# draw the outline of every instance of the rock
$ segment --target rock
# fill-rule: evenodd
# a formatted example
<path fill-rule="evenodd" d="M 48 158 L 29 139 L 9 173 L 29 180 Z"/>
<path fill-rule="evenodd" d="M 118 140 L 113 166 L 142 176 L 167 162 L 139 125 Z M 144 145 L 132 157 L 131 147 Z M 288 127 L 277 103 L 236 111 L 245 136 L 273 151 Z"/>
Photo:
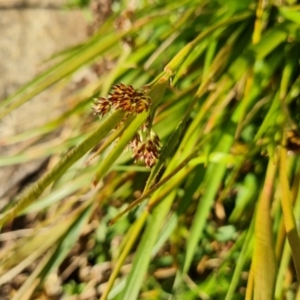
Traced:
<path fill-rule="evenodd" d="M 37 0 L 15 0 L 11 1 L 0 0 L 0 58 L 0 72 L 1 76 L 0 91 L 0 102 L 13 93 L 24 84 L 36 76 L 43 68 L 42 62 L 55 53 L 82 42 L 86 37 L 86 29 L 87 23 L 81 11 L 60 9 L 68 1 L 62 0 L 47 0 L 43 1 Z M 57 117 L 64 109 L 64 103 L 60 92 L 55 87 L 47 90 L 20 107 L 0 121 L 0 140 L 6 137 L 11 136 L 43 124 Z M 37 170 L 42 165 L 42 161 L 35 161 L 27 165 L 4 167 L 0 168 L 0 197 L 4 195 L 29 174 Z M 17 151 L 23 146 L 19 144 L 6 147 L 0 147 L 0 156 L 8 156 Z"/>

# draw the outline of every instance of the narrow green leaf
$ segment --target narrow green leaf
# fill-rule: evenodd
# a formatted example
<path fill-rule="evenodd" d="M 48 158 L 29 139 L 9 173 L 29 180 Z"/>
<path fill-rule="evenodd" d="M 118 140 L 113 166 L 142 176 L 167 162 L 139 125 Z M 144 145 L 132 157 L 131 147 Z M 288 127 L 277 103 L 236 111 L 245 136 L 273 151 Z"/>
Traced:
<path fill-rule="evenodd" d="M 202 235 L 207 219 L 209 213 L 218 190 L 226 170 L 226 164 L 222 163 L 218 163 L 214 164 L 213 163 L 209 165 L 204 181 L 203 186 L 205 189 L 205 193 L 201 199 L 197 208 L 194 218 L 192 226 L 190 230 L 190 234 L 187 242 L 187 246 L 185 255 L 185 259 L 183 267 L 183 273 L 185 273 L 189 270 L 198 242 Z M 224 133 L 220 141 L 218 148 L 222 149 L 225 153 L 228 152 L 231 146 L 233 139 L 232 135 L 228 133 Z"/>
<path fill-rule="evenodd" d="M 234 294 L 239 282 L 247 257 L 252 256 L 248 253 L 253 251 L 253 247 L 250 247 L 254 244 L 253 243 L 254 221 L 252 221 L 248 230 L 247 229 L 247 234 L 242 248 L 240 252 L 240 254 L 236 263 L 234 271 L 232 278 L 230 282 L 230 285 L 227 292 L 225 300 L 230 300 L 234 299 Z"/>
<path fill-rule="evenodd" d="M 287 174 L 287 161 L 286 154 L 287 150 L 283 147 L 280 147 L 280 169 L 279 176 L 280 174 L 281 197 L 281 204 L 283 213 L 283 217 L 285 225 L 286 233 L 291 249 L 293 259 L 298 281 L 300 282 L 300 258 L 298 254 L 299 253 L 300 245 L 299 235 L 297 229 L 295 218 L 291 201 L 289 186 Z"/>
<path fill-rule="evenodd" d="M 276 276 L 275 251 L 272 236 L 272 221 L 270 213 L 272 194 L 274 180 L 276 173 L 277 166 L 270 158 L 267 170 L 264 186 L 258 203 L 255 221 L 255 245 L 253 258 L 254 274 L 254 300 L 273 300 Z"/>
<path fill-rule="evenodd" d="M 116 112 L 108 118 L 105 122 L 100 125 L 98 129 L 79 145 L 70 151 L 51 171 L 47 173 L 43 176 L 33 185 L 27 190 L 23 194 L 9 210 L 3 213 L 0 217 L 0 226 L 13 218 L 23 210 L 38 199 L 38 198 L 47 187 L 54 181 L 61 177 L 68 168 L 72 166 L 75 162 L 100 142 L 102 138 L 109 134 L 111 130 L 115 128 L 117 124 L 121 121 L 124 116 L 124 112 Z"/>

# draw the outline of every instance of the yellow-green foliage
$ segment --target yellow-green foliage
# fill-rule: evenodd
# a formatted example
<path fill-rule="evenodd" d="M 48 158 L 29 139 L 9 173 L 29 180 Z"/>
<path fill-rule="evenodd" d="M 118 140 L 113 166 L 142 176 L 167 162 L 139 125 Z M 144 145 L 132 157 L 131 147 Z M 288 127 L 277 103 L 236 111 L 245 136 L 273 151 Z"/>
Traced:
<path fill-rule="evenodd" d="M 299 188 L 300 173 L 298 128 L 300 119 L 299 110 L 300 7 L 293 1 L 242 1 L 168 0 L 164 1 L 135 1 L 136 6 L 129 10 L 124 2 L 90 39 L 82 45 L 60 54 L 58 63 L 0 104 L 0 117 L 4 117 L 47 88 L 64 80 L 83 66 L 109 61 L 113 67 L 72 95 L 73 107 L 56 120 L 22 134 L 5 138 L 2 144 L 12 144 L 34 138 L 35 142 L 13 157 L 0 157 L 1 166 L 19 164 L 43 157 L 52 157 L 57 163 L 34 184 L 16 197 L 0 216 L 3 232 L 9 231 L 8 223 L 22 215 L 35 215 L 31 233 L 0 250 L 0 285 L 8 283 L 21 272 L 27 278 L 11 299 L 36 299 L 49 275 L 56 273 L 60 278 L 65 261 L 69 261 L 80 244 L 82 251 L 74 256 L 83 257 L 90 270 L 98 265 L 101 279 L 89 279 L 74 283 L 67 275 L 62 280 L 63 291 L 59 297 L 72 293 L 80 294 L 83 298 L 93 291 L 94 299 L 219 299 L 245 299 L 249 300 L 300 299 L 298 288 L 300 272 L 300 247 L 298 230 L 300 201 Z M 161 141 L 162 148 L 157 161 L 154 153 L 148 169 L 142 162 L 151 149 L 144 152 L 135 144 L 129 147 L 141 161 L 135 162 L 125 147 L 139 135 L 148 134 L 154 129 Z M 143 109 L 121 109 L 137 103 L 121 101 L 133 101 L 126 93 L 113 104 L 109 94 L 113 86 L 120 83 L 143 89 Z M 48 148 L 45 138 L 58 128 L 68 128 L 71 137 L 60 136 L 60 147 Z M 98 112 L 104 118 L 92 117 L 92 98 L 98 99 Z M 107 278 L 100 271 L 105 262 L 111 262 L 111 271 Z M 35 261 L 36 266 L 32 272 L 28 269 Z M 80 269 L 80 264 L 75 261 L 74 269 Z M 83 236 L 90 242 L 82 245 Z"/>

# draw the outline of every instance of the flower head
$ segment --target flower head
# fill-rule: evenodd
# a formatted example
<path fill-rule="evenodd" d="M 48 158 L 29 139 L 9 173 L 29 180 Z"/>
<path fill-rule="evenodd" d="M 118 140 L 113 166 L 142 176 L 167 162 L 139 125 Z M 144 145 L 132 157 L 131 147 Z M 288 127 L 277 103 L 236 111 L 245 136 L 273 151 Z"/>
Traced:
<path fill-rule="evenodd" d="M 152 102 L 150 97 L 142 90 L 136 90 L 130 85 L 126 85 L 121 83 L 114 86 L 113 89 L 114 91 L 110 94 L 108 98 L 111 102 L 114 109 L 120 109 L 130 113 L 134 113 L 138 114 L 148 110 Z"/>
<path fill-rule="evenodd" d="M 100 117 L 101 118 L 108 113 L 111 109 L 111 103 L 108 99 L 104 97 L 99 97 L 101 98 L 94 98 L 95 102 L 93 106 L 94 113 Z"/>
<path fill-rule="evenodd" d="M 95 103 L 93 107 L 94 112 L 101 117 L 105 115 L 113 109 L 118 110 L 122 110 L 131 114 L 138 114 L 149 110 L 150 106 L 152 102 L 150 97 L 146 93 L 146 89 L 136 90 L 132 85 L 126 85 L 122 83 L 113 86 L 113 92 L 108 95 L 110 96 L 106 97 L 95 98 Z"/>
<path fill-rule="evenodd" d="M 104 97 L 96 98 L 93 107 L 94 113 L 100 117 L 104 116 L 112 110 L 121 110 L 125 112 L 125 120 L 129 114 L 137 114 L 148 111 L 152 102 L 150 97 L 148 95 L 148 91 L 147 86 L 137 91 L 133 86 L 120 83 L 112 87 L 114 91 L 107 96 L 109 97 Z M 150 168 L 154 166 L 158 158 L 160 150 L 160 141 L 158 136 L 155 132 L 151 130 L 152 119 L 149 116 L 147 120 L 140 128 L 128 145 L 128 149 L 132 150 L 135 161 L 144 161 L 145 165 Z"/>
<path fill-rule="evenodd" d="M 149 135 L 143 143 L 140 139 L 133 138 L 133 142 L 134 141 L 131 145 L 131 147 L 133 151 L 133 156 L 136 162 L 137 161 L 144 161 L 145 165 L 150 168 L 154 166 L 159 156 L 160 148 L 160 141 L 158 136 L 154 131 L 150 131 L 150 137 Z"/>

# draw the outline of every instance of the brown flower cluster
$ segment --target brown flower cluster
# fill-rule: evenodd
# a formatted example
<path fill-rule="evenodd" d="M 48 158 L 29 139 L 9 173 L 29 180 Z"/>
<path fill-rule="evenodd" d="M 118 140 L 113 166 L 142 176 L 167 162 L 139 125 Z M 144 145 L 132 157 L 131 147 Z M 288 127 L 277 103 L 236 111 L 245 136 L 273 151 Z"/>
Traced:
<path fill-rule="evenodd" d="M 101 117 L 102 117 L 112 110 L 112 109 L 117 110 L 122 110 L 131 114 L 138 114 L 148 110 L 152 102 L 150 97 L 146 94 L 144 90 L 138 90 L 134 89 L 132 85 L 126 85 L 122 83 L 113 86 L 113 92 L 108 95 L 110 96 L 106 97 L 95 98 L 95 103 L 93 107 L 94 113 Z"/>
<path fill-rule="evenodd" d="M 110 112 L 111 108 L 111 103 L 108 99 L 104 97 L 99 97 L 101 98 L 94 98 L 95 102 L 93 106 L 94 113 L 100 117 L 101 118 Z"/>
<path fill-rule="evenodd" d="M 144 137 L 141 131 L 139 131 L 129 144 L 129 148 L 133 151 L 133 157 L 135 160 L 135 162 L 140 161 L 144 161 L 145 165 L 150 168 L 154 166 L 159 156 L 161 145 L 160 140 L 157 134 L 152 130 Z"/>
<path fill-rule="evenodd" d="M 130 85 L 126 85 L 122 83 L 113 86 L 113 92 L 107 97 L 101 97 L 96 99 L 93 107 L 94 113 L 100 117 L 104 116 L 113 110 L 121 110 L 127 113 L 125 118 L 131 114 L 137 114 L 148 111 L 152 102 L 150 97 L 147 94 L 145 89 L 137 90 Z M 152 121 L 148 118 L 146 122 L 141 126 L 137 133 L 128 145 L 128 149 L 132 150 L 135 161 L 144 161 L 146 166 L 150 168 L 154 166 L 159 156 L 160 148 L 160 140 L 158 136 L 151 128 Z"/>

